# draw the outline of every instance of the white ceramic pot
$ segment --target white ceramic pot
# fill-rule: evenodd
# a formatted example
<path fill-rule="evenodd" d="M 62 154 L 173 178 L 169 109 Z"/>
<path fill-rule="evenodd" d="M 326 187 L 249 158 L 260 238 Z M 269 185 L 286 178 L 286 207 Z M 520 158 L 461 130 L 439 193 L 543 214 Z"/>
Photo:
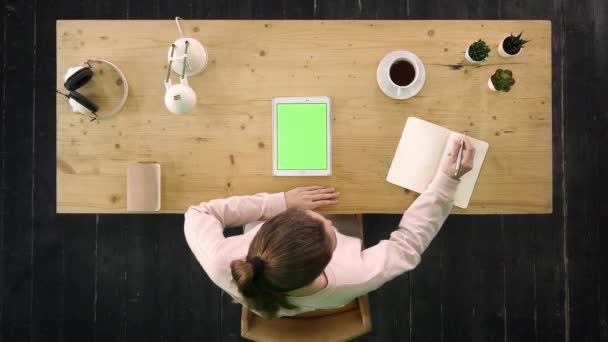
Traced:
<path fill-rule="evenodd" d="M 514 57 L 518 55 L 523 51 L 523 47 L 521 48 L 517 54 L 513 55 L 510 54 L 505 51 L 503 47 L 503 43 L 506 38 L 510 36 L 509 34 L 502 39 L 498 45 L 498 52 L 501 57 L 509 58 Z"/>
<path fill-rule="evenodd" d="M 488 85 L 489 89 L 495 92 L 497 91 L 491 80 L 491 76 L 488 80 Z"/>
<path fill-rule="evenodd" d="M 468 63 L 473 64 L 478 64 L 482 62 L 484 60 L 480 61 L 477 61 L 471 58 L 471 56 L 469 54 L 469 49 L 468 47 L 465 53 L 465 58 Z"/>

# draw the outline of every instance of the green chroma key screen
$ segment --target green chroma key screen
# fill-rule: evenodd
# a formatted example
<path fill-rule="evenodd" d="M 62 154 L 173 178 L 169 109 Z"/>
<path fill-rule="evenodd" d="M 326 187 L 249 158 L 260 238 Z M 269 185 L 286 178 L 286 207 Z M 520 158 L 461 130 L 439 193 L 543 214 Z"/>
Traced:
<path fill-rule="evenodd" d="M 277 113 L 276 117 L 277 125 L 277 168 L 281 170 L 322 170 L 327 169 L 327 112 L 325 103 L 313 103 L 301 104 L 297 103 L 289 104 L 281 103 L 277 105 Z"/>

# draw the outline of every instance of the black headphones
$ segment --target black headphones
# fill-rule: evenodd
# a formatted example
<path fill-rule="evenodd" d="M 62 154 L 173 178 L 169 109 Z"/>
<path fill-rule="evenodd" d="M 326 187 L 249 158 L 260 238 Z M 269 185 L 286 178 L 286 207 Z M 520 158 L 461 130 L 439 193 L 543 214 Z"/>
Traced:
<path fill-rule="evenodd" d="M 66 73 L 64 79 L 64 88 L 70 92 L 66 95 L 58 91 L 56 92 L 63 95 L 69 99 L 69 103 L 73 111 L 89 117 L 93 120 L 101 118 L 97 113 L 99 106 L 77 91 L 80 88 L 86 84 L 92 79 L 94 74 L 90 62 L 94 62 L 106 64 L 115 69 L 121 78 L 123 87 L 123 95 L 120 102 L 112 111 L 102 117 L 108 117 L 119 111 L 125 104 L 128 94 L 128 87 L 126 79 L 120 69 L 112 63 L 108 61 L 95 59 L 96 60 L 88 60 L 81 63 L 77 66 L 69 68 Z"/>

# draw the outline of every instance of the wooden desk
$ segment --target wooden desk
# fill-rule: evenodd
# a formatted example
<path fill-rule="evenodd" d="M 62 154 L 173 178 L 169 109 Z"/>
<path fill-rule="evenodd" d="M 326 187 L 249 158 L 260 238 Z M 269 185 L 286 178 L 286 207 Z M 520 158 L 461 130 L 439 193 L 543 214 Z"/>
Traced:
<path fill-rule="evenodd" d="M 164 212 L 183 213 L 189 205 L 214 198 L 261 192 L 276 192 L 311 184 L 334 185 L 342 193 L 340 203 L 324 210 L 335 213 L 402 213 L 417 196 L 387 182 L 385 178 L 407 117 L 416 116 L 458 131 L 468 130 L 469 134 L 490 143 L 490 149 L 468 210 L 455 209 L 456 213 L 480 214 L 509 213 L 547 213 L 552 211 L 551 52 L 550 21 L 227 21 L 189 20 L 182 23 L 185 34 L 197 38 L 209 49 L 210 62 L 204 73 L 189 80 L 200 99 L 195 113 L 183 116 L 170 115 L 163 103 L 167 48 L 178 35 L 173 20 L 156 21 L 57 21 L 57 87 L 62 90 L 62 79 L 66 69 L 84 59 L 98 57 L 110 60 L 123 69 L 130 84 L 130 97 L 124 110 L 112 119 L 90 123 L 70 111 L 63 98 L 57 97 L 57 212 L 126 213 L 126 178 L 128 161 L 158 161 L 162 166 L 162 207 Z M 334 176 L 326 178 L 273 177 L 271 151 L 271 97 L 276 96 L 307 96 L 326 95 L 333 98 L 333 154 Z M 404 49 L 417 54 L 426 65 L 427 79 L 424 88 L 416 97 L 402 102 L 388 98 L 378 88 L 375 77 L 377 64 L 388 52 Z M 506 33 L 523 31 L 531 41 L 521 56 L 507 60 L 497 56 L 496 45 Z M 490 93 L 485 82 L 496 68 L 511 68 L 517 82 L 510 93 Z M 479 66 L 462 66 L 467 45 L 481 37 L 492 46 L 491 58 Z M 98 99 L 102 104 L 113 96 L 106 95 Z"/>

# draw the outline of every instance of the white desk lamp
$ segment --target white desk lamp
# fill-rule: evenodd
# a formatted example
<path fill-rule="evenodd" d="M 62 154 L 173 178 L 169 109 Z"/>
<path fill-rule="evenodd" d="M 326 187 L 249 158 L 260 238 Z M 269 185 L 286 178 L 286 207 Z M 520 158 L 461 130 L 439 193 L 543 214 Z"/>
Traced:
<path fill-rule="evenodd" d="M 195 108 L 197 99 L 194 90 L 189 86 L 187 76 L 193 76 L 203 71 L 207 64 L 208 58 L 206 50 L 200 42 L 193 38 L 184 38 L 179 21 L 181 17 L 175 17 L 176 24 L 181 37 L 173 42 L 168 52 L 168 62 L 169 64 L 166 77 L 164 82 L 166 90 L 165 97 L 165 104 L 168 110 L 175 114 L 187 114 L 192 112 Z M 180 75 L 180 83 L 173 85 L 170 79 L 172 69 L 176 73 Z M 176 52 L 179 56 L 175 56 Z"/>

